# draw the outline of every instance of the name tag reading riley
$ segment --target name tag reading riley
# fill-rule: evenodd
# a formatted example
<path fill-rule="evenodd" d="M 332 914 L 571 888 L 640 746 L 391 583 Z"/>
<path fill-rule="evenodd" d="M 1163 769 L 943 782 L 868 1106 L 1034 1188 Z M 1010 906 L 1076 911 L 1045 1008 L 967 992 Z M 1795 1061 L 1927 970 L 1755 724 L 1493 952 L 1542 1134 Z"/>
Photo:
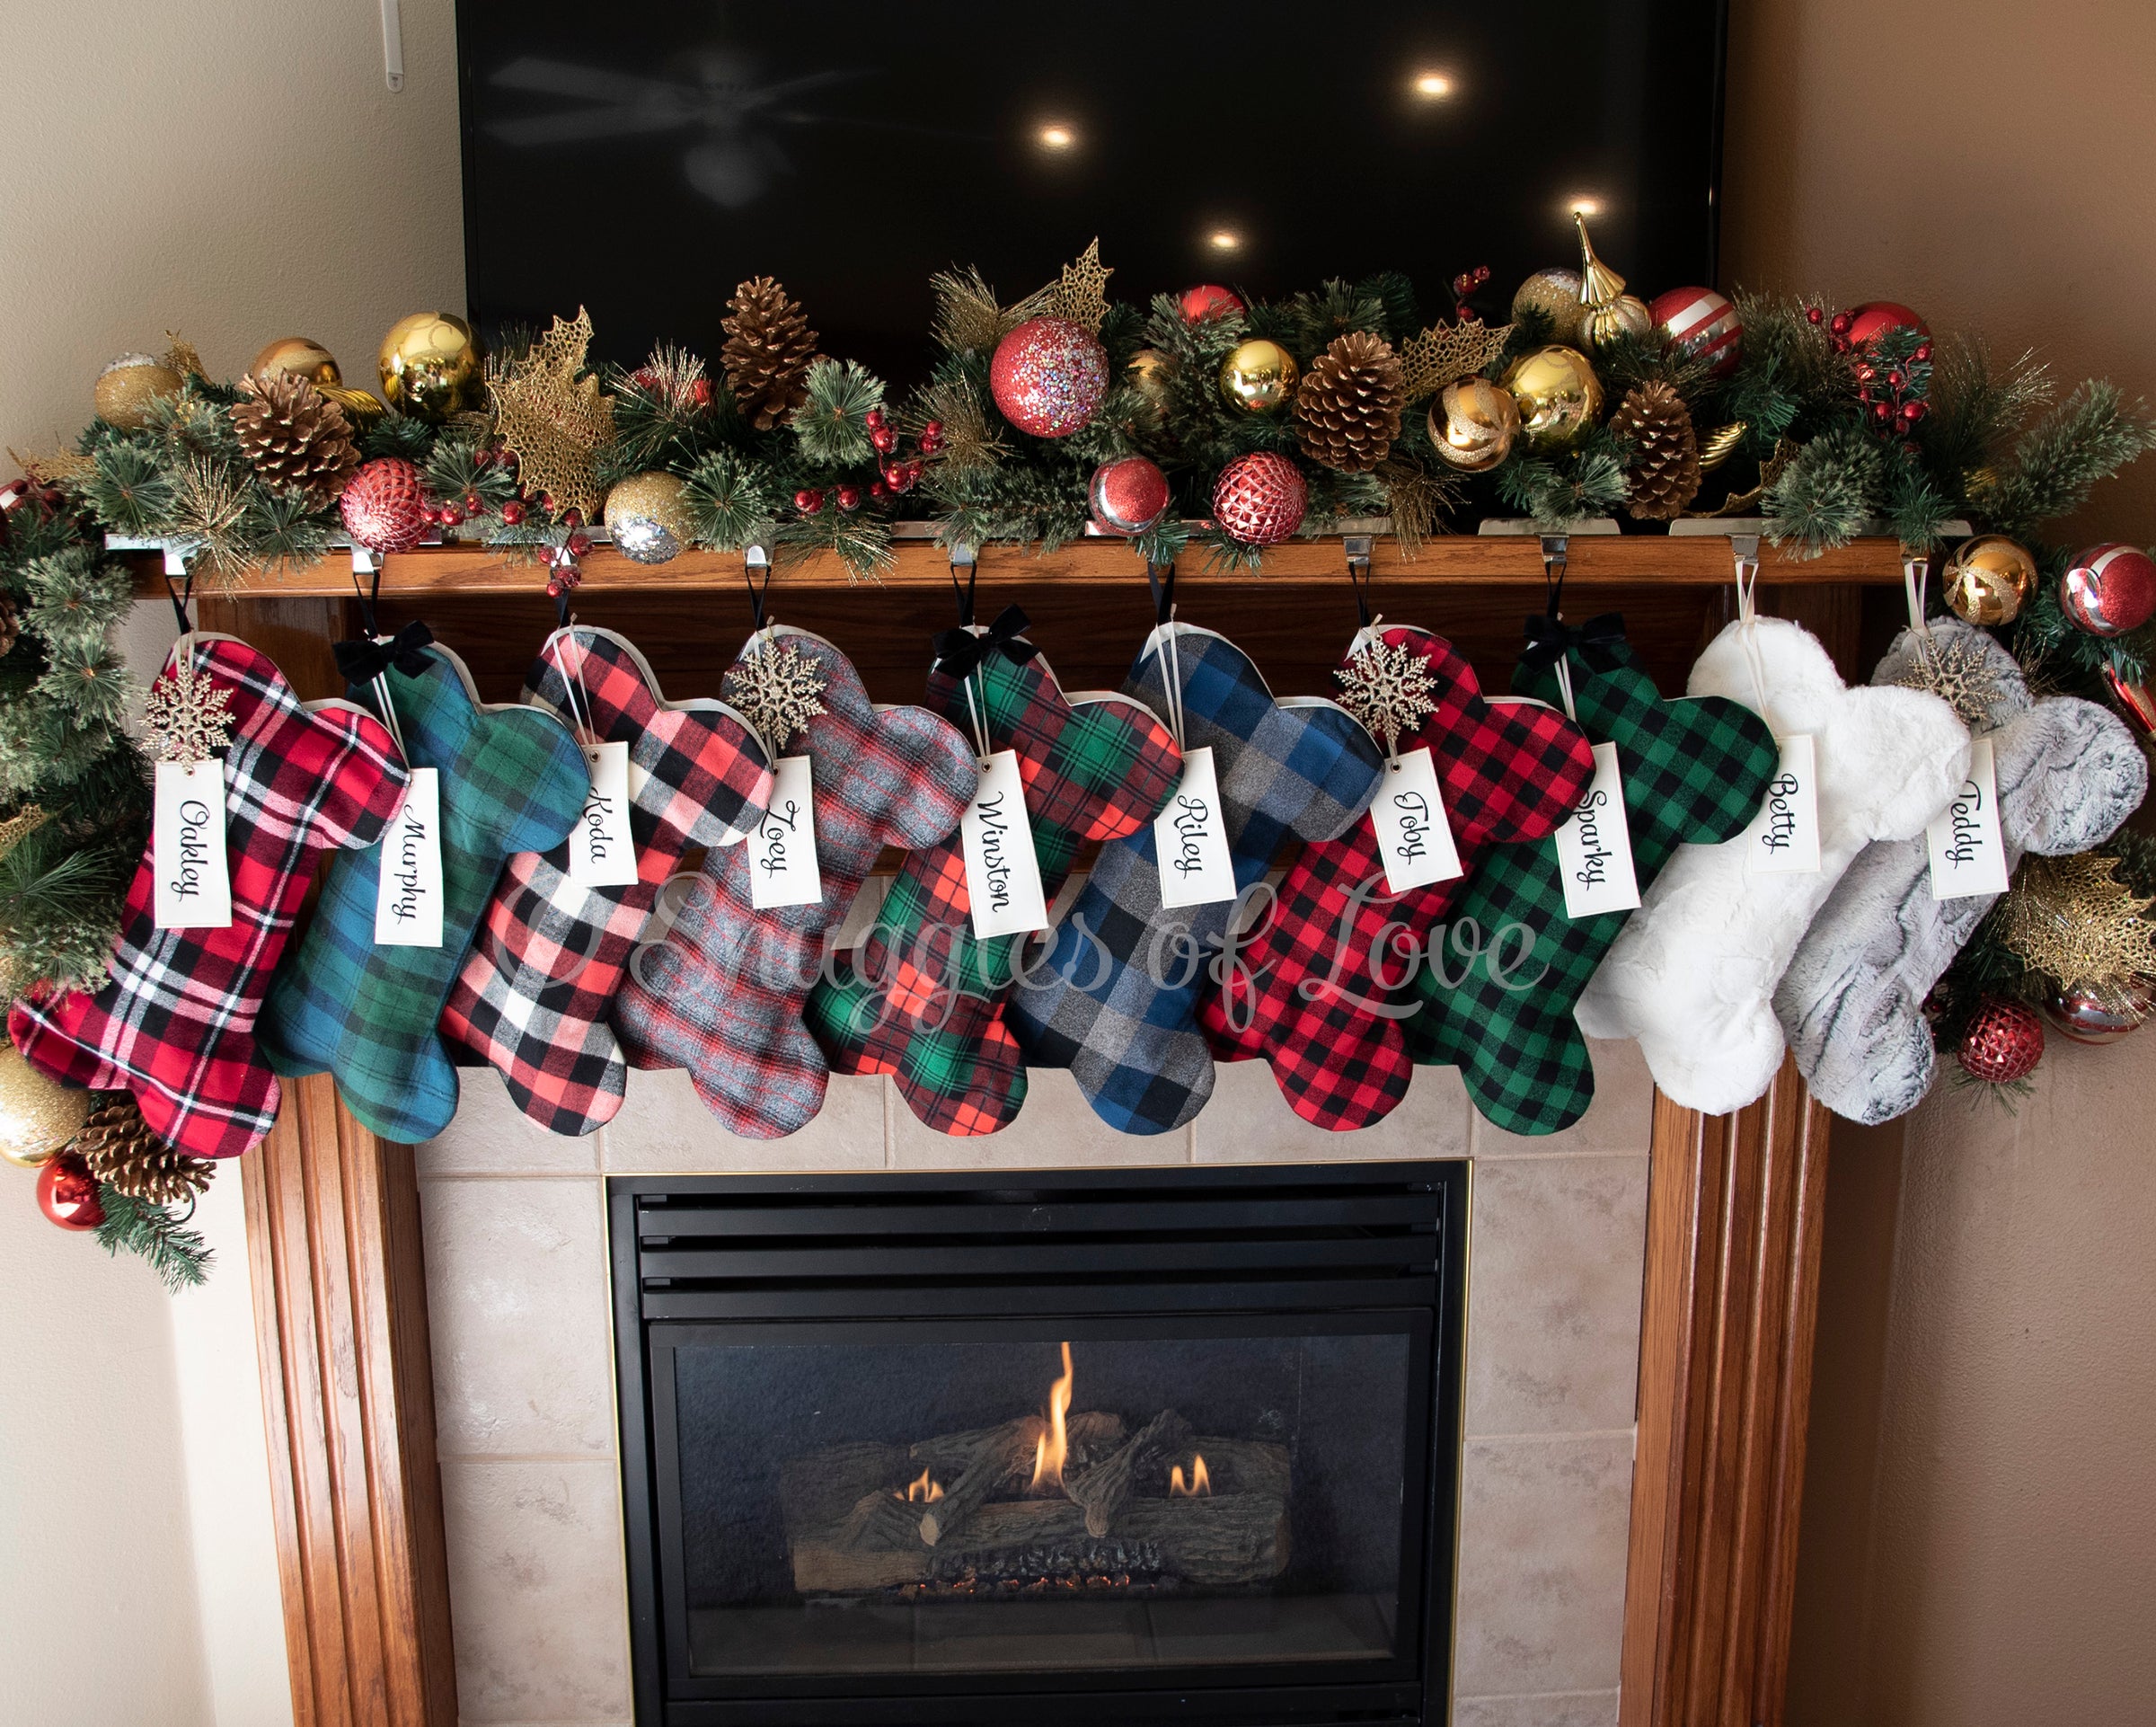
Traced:
<path fill-rule="evenodd" d="M 1780 740 L 1780 766 L 1756 818 L 1742 837 L 1748 873 L 1816 873 L 1821 869 L 1820 839 L 1816 803 L 1816 741 L 1812 734 L 1794 734 Z"/>
<path fill-rule="evenodd" d="M 438 771 L 432 767 L 413 767 L 405 800 L 385 833 L 382 845 L 374 939 L 376 944 L 439 948 L 442 943 L 442 872 L 438 820 Z"/>
<path fill-rule="evenodd" d="M 1993 739 L 1986 737 L 1973 740 L 1967 779 L 1948 806 L 1928 828 L 1931 887 L 1936 900 L 2006 892 L 2010 882 L 1998 812 Z"/>
<path fill-rule="evenodd" d="M 162 929 L 220 928 L 230 926 L 232 917 L 226 844 L 224 762 L 215 758 L 190 763 L 159 761 L 155 768 L 153 833 L 155 927 Z"/>
<path fill-rule="evenodd" d="M 630 797 L 628 744 L 624 741 L 609 741 L 584 747 L 592 786 L 577 826 L 570 835 L 568 874 L 572 882 L 591 887 L 630 885 L 638 880 L 637 863 L 628 819 Z"/>
<path fill-rule="evenodd" d="M 812 791 L 811 757 L 799 756 L 781 758 L 775 765 L 774 784 L 768 808 L 748 839 L 752 905 L 758 910 L 820 903 L 823 894 L 817 855 Z"/>
<path fill-rule="evenodd" d="M 1371 806 L 1369 818 L 1378 844 L 1389 889 L 1395 895 L 1413 888 L 1459 879 L 1464 872 L 1445 811 L 1430 748 L 1424 747 L 1388 759 L 1385 777 Z"/>
<path fill-rule="evenodd" d="M 982 939 L 1030 933 L 1048 926 L 1042 881 L 1024 801 L 1022 775 L 1016 752 L 1005 749 L 980 758 L 981 776 L 977 789 L 961 820 L 961 837 L 973 930 Z"/>
<path fill-rule="evenodd" d="M 1605 741 L 1592 746 L 1595 770 L 1586 791 L 1570 816 L 1553 836 L 1560 867 L 1568 915 L 1572 920 L 1636 908 L 1640 905 L 1616 744 Z"/>
<path fill-rule="evenodd" d="M 1211 746 L 1201 746 L 1184 753 L 1182 777 L 1176 792 L 1153 825 L 1163 908 L 1180 908 L 1231 901 L 1238 897 Z"/>

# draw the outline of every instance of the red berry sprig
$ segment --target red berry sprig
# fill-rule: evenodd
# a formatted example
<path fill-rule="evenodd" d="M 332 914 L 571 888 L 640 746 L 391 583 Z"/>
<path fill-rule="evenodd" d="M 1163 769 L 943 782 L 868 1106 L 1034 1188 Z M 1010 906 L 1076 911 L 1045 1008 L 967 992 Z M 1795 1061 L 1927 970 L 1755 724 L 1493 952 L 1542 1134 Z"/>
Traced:
<path fill-rule="evenodd" d="M 1479 315 L 1469 303 L 1470 297 L 1488 283 L 1493 274 L 1489 266 L 1483 264 L 1455 276 L 1452 285 L 1455 298 L 1456 320 L 1461 323 L 1479 320 Z"/>

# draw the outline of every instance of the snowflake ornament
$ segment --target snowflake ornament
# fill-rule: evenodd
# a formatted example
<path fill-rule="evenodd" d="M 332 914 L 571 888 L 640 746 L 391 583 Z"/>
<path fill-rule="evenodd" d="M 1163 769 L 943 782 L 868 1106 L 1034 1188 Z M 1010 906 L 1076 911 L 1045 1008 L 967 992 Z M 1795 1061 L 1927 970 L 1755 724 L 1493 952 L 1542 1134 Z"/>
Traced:
<path fill-rule="evenodd" d="M 1937 637 L 1923 638 L 1893 680 L 1897 686 L 1922 690 L 1939 695 L 1970 728 L 1988 730 L 1999 722 L 1994 712 L 2006 694 L 2000 680 L 1996 659 L 1982 636 L 1957 634 L 1942 643 Z"/>
<path fill-rule="evenodd" d="M 1333 673 L 1341 688 L 1341 704 L 1383 744 L 1389 757 L 1397 753 L 1399 739 L 1436 711 L 1435 681 L 1428 658 L 1403 646 L 1389 646 L 1378 635 L 1374 623 L 1364 645 L 1348 665 Z"/>
<path fill-rule="evenodd" d="M 826 668 L 791 643 L 778 643 L 761 639 L 728 675 L 722 687 L 726 698 L 767 742 L 774 754 L 782 751 L 814 718 L 827 712 L 819 698 L 827 682 Z"/>
<path fill-rule="evenodd" d="M 192 652 L 181 655 L 172 669 L 155 681 L 146 703 L 145 725 L 154 760 L 191 763 L 209 759 L 230 745 L 232 722 L 227 711 L 232 691 L 195 670 Z"/>

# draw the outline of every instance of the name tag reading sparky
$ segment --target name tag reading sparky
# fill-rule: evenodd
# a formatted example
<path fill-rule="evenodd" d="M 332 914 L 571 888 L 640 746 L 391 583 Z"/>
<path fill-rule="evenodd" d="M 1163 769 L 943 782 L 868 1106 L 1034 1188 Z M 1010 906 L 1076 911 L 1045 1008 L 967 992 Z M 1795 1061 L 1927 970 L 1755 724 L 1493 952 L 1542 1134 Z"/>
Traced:
<path fill-rule="evenodd" d="M 775 765 L 774 784 L 769 806 L 748 839 L 752 905 L 759 910 L 821 903 L 823 893 L 816 849 L 811 758 L 800 756 L 781 758 Z"/>
<path fill-rule="evenodd" d="M 405 800 L 383 837 L 374 939 L 377 945 L 433 947 L 442 946 L 442 870 L 438 820 L 438 771 L 432 767 L 413 767 Z"/>
<path fill-rule="evenodd" d="M 1993 740 L 1986 737 L 1972 740 L 1968 776 L 1950 804 L 1928 828 L 1931 887 L 1936 900 L 2007 891 L 2009 876 L 1998 811 Z"/>
<path fill-rule="evenodd" d="M 1184 753 L 1181 783 L 1153 826 L 1163 908 L 1181 908 L 1234 900 L 1237 896 L 1212 747 L 1203 745 Z"/>
<path fill-rule="evenodd" d="M 961 820 L 961 837 L 973 931 L 981 939 L 1024 934 L 1047 927 L 1048 920 L 1036 851 L 1025 807 L 1022 778 L 1016 752 L 1005 749 L 980 758 L 980 784 Z"/>
<path fill-rule="evenodd" d="M 162 929 L 222 928 L 232 925 L 225 821 L 225 792 L 223 760 L 214 758 L 190 763 L 166 761 L 156 764 L 153 822 L 155 927 Z"/>
<path fill-rule="evenodd" d="M 630 799 L 628 744 L 623 741 L 610 741 L 584 747 L 592 784 L 577 827 L 570 835 L 568 874 L 572 882 L 589 887 L 628 886 L 638 880 L 637 863 L 628 819 Z"/>
<path fill-rule="evenodd" d="M 1748 873 L 1816 873 L 1821 869 L 1820 839 L 1816 799 L 1816 740 L 1812 734 L 1793 734 L 1780 740 L 1780 765 L 1758 813 L 1742 837 Z"/>
<path fill-rule="evenodd" d="M 1587 790 L 1571 815 L 1554 835 L 1568 917 L 1574 920 L 1636 908 L 1640 905 L 1616 745 L 1608 741 L 1592 746 L 1595 770 Z"/>
<path fill-rule="evenodd" d="M 1430 748 L 1424 747 L 1388 759 L 1385 776 L 1370 810 L 1370 820 L 1378 844 L 1389 889 L 1395 894 L 1415 888 L 1458 879 L 1464 873 L 1445 811 Z"/>

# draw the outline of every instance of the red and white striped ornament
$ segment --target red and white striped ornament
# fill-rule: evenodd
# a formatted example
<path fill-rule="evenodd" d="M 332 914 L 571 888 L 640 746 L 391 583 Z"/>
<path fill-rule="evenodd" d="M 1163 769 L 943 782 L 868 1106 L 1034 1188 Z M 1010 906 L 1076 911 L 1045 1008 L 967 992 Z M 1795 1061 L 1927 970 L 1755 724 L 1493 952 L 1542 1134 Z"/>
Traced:
<path fill-rule="evenodd" d="M 1212 498 L 1215 520 L 1234 540 L 1250 546 L 1267 546 L 1287 539 L 1300 526 L 1308 507 L 1308 486 L 1303 475 L 1290 460 L 1271 452 L 1253 452 L 1233 459 L 1220 474 Z"/>
<path fill-rule="evenodd" d="M 2076 627 L 2099 637 L 2115 637 L 2136 629 L 2156 615 L 2156 563 L 2141 548 L 2123 543 L 2104 543 L 2077 553 L 2061 579 L 2059 596 L 2062 607 Z"/>
<path fill-rule="evenodd" d="M 1739 314 L 1729 298 L 1710 288 L 1687 286 L 1662 293 L 1648 305 L 1650 318 L 1666 342 L 1689 356 L 1712 359 L 1711 374 L 1723 378 L 1734 373 L 1740 360 L 1743 326 Z"/>

